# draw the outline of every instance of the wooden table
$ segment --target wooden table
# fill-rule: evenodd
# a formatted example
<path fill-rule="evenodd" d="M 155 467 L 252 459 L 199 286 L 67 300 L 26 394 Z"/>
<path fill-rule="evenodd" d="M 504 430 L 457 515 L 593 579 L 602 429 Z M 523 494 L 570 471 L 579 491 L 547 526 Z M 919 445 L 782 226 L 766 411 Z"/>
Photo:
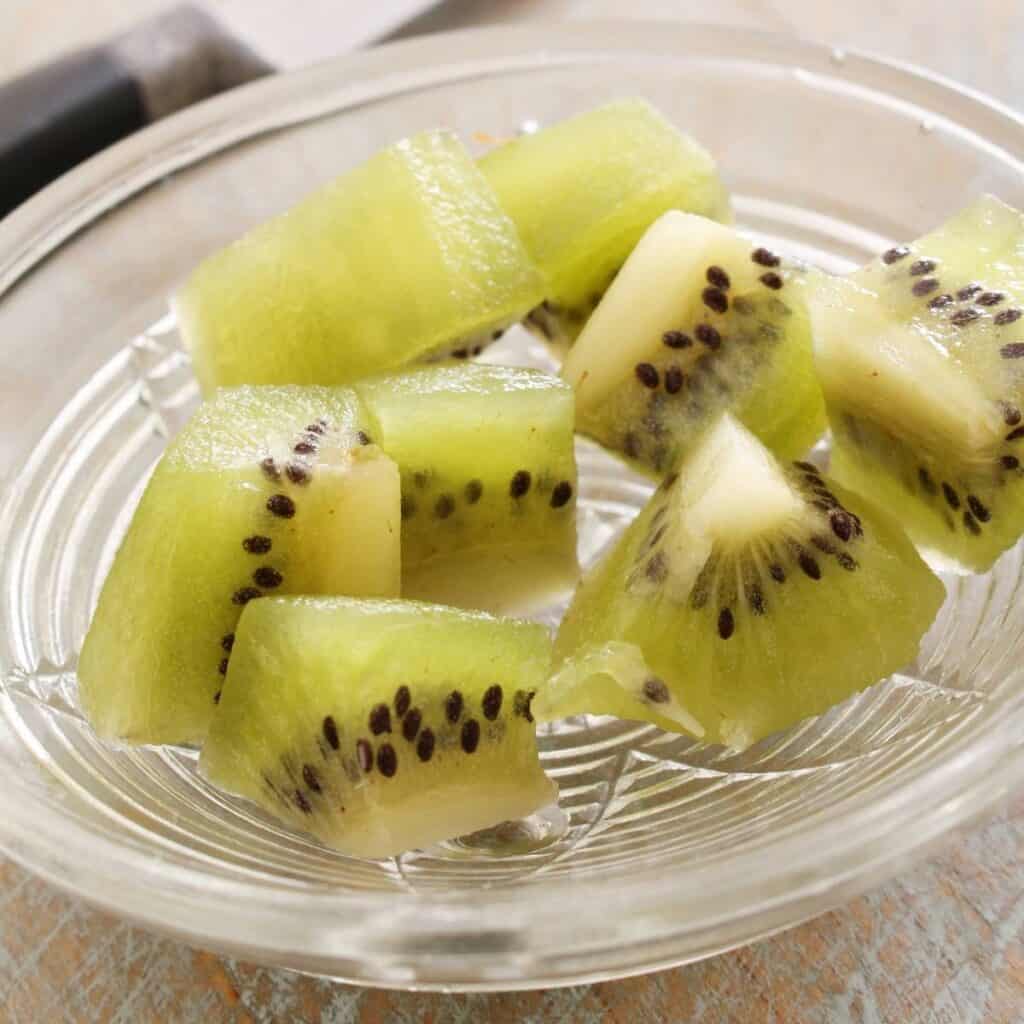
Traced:
<path fill-rule="evenodd" d="M 450 1021 L 676 1022 L 918 1024 L 1015 1024 L 1024 1020 L 1024 794 L 988 822 L 952 838 L 932 859 L 868 896 L 765 942 L 705 962 L 632 980 L 539 993 L 480 996 L 399 994 L 343 986 L 237 962 L 148 934 L 64 896 L 9 862 L 0 861 L 0 1023 L 47 1024 L 51 1021 L 297 1022 L 435 1024 Z M 1017 0 L 979 0 L 971 5 L 911 0 L 900 5 L 874 0 L 841 5 L 817 0 L 679 0 L 496 0 L 451 0 L 411 25 L 412 32 L 500 21 L 595 16 L 681 17 L 800 33 L 838 46 L 863 48 L 932 67 L 1013 104 L 1024 92 L 1024 6 Z M 6 0 L 0 39 L 0 69 L 6 72 L 124 26 L 127 19 L 164 5 L 157 0 L 89 0 Z M 314 32 L 294 32 L 296 5 L 213 0 L 209 5 L 281 66 L 295 66 L 323 54 L 325 27 L 351 17 L 342 3 L 304 0 Z"/>

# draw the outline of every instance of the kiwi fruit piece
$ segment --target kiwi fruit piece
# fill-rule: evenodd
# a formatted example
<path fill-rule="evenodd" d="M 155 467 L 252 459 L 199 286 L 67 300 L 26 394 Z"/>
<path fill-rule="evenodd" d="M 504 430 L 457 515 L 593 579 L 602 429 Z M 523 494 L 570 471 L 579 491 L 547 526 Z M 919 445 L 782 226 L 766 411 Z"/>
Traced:
<path fill-rule="evenodd" d="M 544 682 L 550 659 L 550 637 L 543 626 L 414 602 L 301 597 L 264 599 L 245 607 L 223 693 L 199 766 L 210 782 L 252 800 L 283 821 L 352 856 L 380 858 L 520 818 L 556 800 L 558 791 L 539 765 L 531 707 L 532 696 Z"/>
<path fill-rule="evenodd" d="M 367 432 L 399 466 L 402 484 L 402 594 L 406 597 L 500 612 L 534 606 L 571 587 L 577 579 L 576 542 L 577 477 L 574 453 L 572 390 L 557 377 L 540 371 L 482 364 L 425 367 L 403 374 L 360 382 L 355 386 L 367 411 Z"/>
<path fill-rule="evenodd" d="M 475 354 L 543 298 L 542 279 L 484 177 L 459 141 L 448 132 L 427 132 L 394 144 L 201 263 L 174 298 L 178 321 L 203 392 L 240 384 L 338 385 L 418 360 Z"/>
<path fill-rule="evenodd" d="M 731 229 L 706 218 L 671 210 L 650 227 L 625 263 L 563 363 L 562 374 L 577 393 L 577 428 L 650 475 L 669 471 L 714 418 L 727 409 L 783 459 L 804 454 L 825 430 L 824 401 L 815 376 L 810 325 L 801 289 L 793 281 L 801 273 L 765 247 L 754 245 Z"/>
<path fill-rule="evenodd" d="M 643 720 L 739 748 L 821 712 L 914 660 L 922 637 L 944 600 L 944 589 L 892 518 L 835 484 L 810 463 L 778 461 L 750 432 L 727 414 L 712 426 L 675 473 L 668 475 L 608 556 L 580 585 L 555 641 L 555 678 L 534 704 L 539 719 L 589 712 Z M 643 658 L 608 658 L 608 643 L 633 646 Z M 688 715 L 700 728 L 686 725 Z"/>
<path fill-rule="evenodd" d="M 612 102 L 506 143 L 483 157 L 479 165 L 518 228 L 525 245 L 547 278 L 546 300 L 532 311 L 525 324 L 561 349 L 573 341 L 610 282 L 646 229 L 666 210 L 682 209 L 724 221 L 732 220 L 729 201 L 712 158 L 696 141 L 681 133 L 644 99 L 630 98 Z"/>
<path fill-rule="evenodd" d="M 104 585 L 78 661 L 79 696 L 89 719 L 99 735 L 138 744 L 201 742 L 207 733 L 233 654 L 237 620 L 247 603 L 264 595 L 284 593 L 341 593 L 362 596 L 397 596 L 400 584 L 400 479 L 397 466 L 374 445 L 359 424 L 359 401 L 350 389 L 254 387 L 225 390 L 199 410 L 165 452 L 150 479 Z"/>
<path fill-rule="evenodd" d="M 919 241 L 893 247 L 846 279 L 819 278 L 811 290 L 817 342 L 817 360 L 833 435 L 832 472 L 838 481 L 871 497 L 902 522 L 914 541 L 948 568 L 985 571 L 1024 529 L 1024 216 L 990 196 L 984 196 Z"/>

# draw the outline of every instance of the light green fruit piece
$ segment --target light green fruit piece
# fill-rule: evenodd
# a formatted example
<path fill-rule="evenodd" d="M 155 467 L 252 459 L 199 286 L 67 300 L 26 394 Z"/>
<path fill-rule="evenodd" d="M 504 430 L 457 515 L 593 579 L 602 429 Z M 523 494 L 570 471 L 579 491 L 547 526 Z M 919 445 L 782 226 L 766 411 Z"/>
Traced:
<path fill-rule="evenodd" d="M 714 425 L 675 475 L 668 476 L 610 554 L 582 583 L 562 624 L 555 644 L 555 677 L 533 707 L 541 719 L 585 712 L 622 715 L 739 748 L 824 710 L 915 660 L 920 640 L 944 599 L 944 590 L 892 518 L 827 480 L 809 463 L 781 463 L 728 414 Z M 643 660 L 627 654 L 630 644 Z"/>
<path fill-rule="evenodd" d="M 358 383 L 357 390 L 368 412 L 368 432 L 400 467 L 402 483 L 403 596 L 495 611 L 521 610 L 571 586 L 577 578 L 576 543 L 576 472 L 573 429 L 574 403 L 572 390 L 557 377 L 535 370 L 474 364 L 431 368 Z"/>
<path fill-rule="evenodd" d="M 419 360 L 475 353 L 542 298 L 541 278 L 490 187 L 459 141 L 447 132 L 429 132 L 396 143 L 201 263 L 174 299 L 178 318 L 204 394 L 218 387 L 248 383 L 337 385 Z"/>
<path fill-rule="evenodd" d="M 400 593 L 400 482 L 397 466 L 360 432 L 358 400 L 346 389 L 254 387 L 223 391 L 197 412 L 164 454 L 148 484 L 106 580 L 78 662 L 79 691 L 86 714 L 99 735 L 138 744 L 201 742 L 206 735 L 232 654 L 235 626 L 246 602 L 270 593 L 331 593 L 390 597 Z"/>
<path fill-rule="evenodd" d="M 795 458 L 807 451 L 825 430 L 824 402 L 815 374 L 810 325 L 799 280 L 803 273 L 729 228 L 702 217 L 671 210 L 652 225 L 627 260 L 565 360 L 561 373 L 577 393 L 577 429 L 628 459 L 641 471 L 658 475 L 671 469 L 718 414 L 728 409 L 781 458 Z"/>
<path fill-rule="evenodd" d="M 723 221 L 731 220 L 729 200 L 711 155 L 692 139 L 679 131 L 644 99 L 622 99 L 506 143 L 485 156 L 479 163 L 548 281 L 546 301 L 531 314 L 527 324 L 560 346 L 571 342 L 645 230 L 665 211 L 679 208 Z"/>
<path fill-rule="evenodd" d="M 201 758 L 200 769 L 214 784 L 253 800 L 279 819 L 348 854 L 377 859 L 523 817 L 556 800 L 558 790 L 542 771 L 537 752 L 530 698 L 547 677 L 551 640 L 542 626 L 414 602 L 300 598 L 255 601 L 243 614 L 223 696 Z"/>
<path fill-rule="evenodd" d="M 983 571 L 1024 532 L 1024 216 L 990 196 L 984 196 L 918 242 L 893 248 L 847 279 L 820 278 L 811 292 L 818 350 L 817 361 L 833 433 L 833 473 L 843 484 L 868 495 L 900 520 L 916 542 L 950 567 Z"/>

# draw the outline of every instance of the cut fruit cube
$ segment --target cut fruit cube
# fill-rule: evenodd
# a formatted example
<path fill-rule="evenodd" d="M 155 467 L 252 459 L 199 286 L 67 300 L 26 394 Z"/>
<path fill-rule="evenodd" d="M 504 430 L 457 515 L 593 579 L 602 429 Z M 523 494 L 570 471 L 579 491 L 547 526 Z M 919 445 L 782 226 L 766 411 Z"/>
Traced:
<path fill-rule="evenodd" d="M 175 309 L 203 391 L 209 395 L 216 387 L 250 383 L 336 385 L 416 361 L 476 353 L 542 298 L 541 280 L 506 213 L 460 142 L 448 132 L 428 132 L 393 145 L 203 262 L 176 296 Z"/>
<path fill-rule="evenodd" d="M 782 458 L 795 458 L 806 452 L 825 430 L 824 403 L 815 374 L 809 320 L 800 288 L 793 281 L 800 273 L 767 249 L 753 244 L 731 229 L 701 217 L 674 211 L 664 214 L 638 243 L 564 362 L 562 376 L 574 386 L 577 396 L 577 429 L 631 461 L 639 470 L 660 475 L 673 467 L 716 416 L 728 409 Z"/>
<path fill-rule="evenodd" d="M 413 602 L 299 598 L 257 601 L 243 613 L 224 694 L 201 759 L 201 771 L 217 785 L 255 801 L 279 819 L 352 856 L 385 857 L 525 816 L 556 800 L 557 789 L 541 770 L 530 702 L 549 668 L 550 638 L 542 626 Z"/>
<path fill-rule="evenodd" d="M 904 524 L 913 539 L 949 568 L 983 571 L 1024 532 L 1024 216 L 987 195 L 917 242 L 895 247 L 847 279 L 819 279 L 811 293 L 818 348 L 816 356 L 833 434 L 832 473 L 845 485 L 867 494 Z"/>
<path fill-rule="evenodd" d="M 678 208 L 725 221 L 732 219 L 728 199 L 711 156 L 692 139 L 681 133 L 644 99 L 619 100 L 506 143 L 483 157 L 479 164 L 517 226 L 527 248 L 549 280 L 546 301 L 532 313 L 527 324 L 560 345 L 572 341 L 644 231 L 665 211 Z"/>
<path fill-rule="evenodd" d="M 247 602 L 270 593 L 333 593 L 389 597 L 400 593 L 400 480 L 397 466 L 360 431 L 358 399 L 349 389 L 264 388 L 227 389 L 199 410 L 167 450 L 149 482 L 106 581 L 78 662 L 79 693 L 89 720 L 100 735 L 140 744 L 201 742 L 206 735 L 232 654 L 236 622 Z"/>
<path fill-rule="evenodd" d="M 727 415 L 712 427 L 676 474 L 668 476 L 607 558 L 585 579 L 561 625 L 555 648 L 556 676 L 533 705 L 540 719 L 590 712 L 639 719 L 739 748 L 824 710 L 915 660 L 920 640 L 940 608 L 945 592 L 896 523 L 864 500 L 837 487 L 810 463 L 780 463 L 736 421 Z"/>
<path fill-rule="evenodd" d="M 359 383 L 356 388 L 368 412 L 368 432 L 400 467 L 402 483 L 403 596 L 495 611 L 521 610 L 525 603 L 533 605 L 574 583 L 578 574 L 576 555 L 576 469 L 574 451 L 572 390 L 556 377 L 536 370 L 474 364 L 420 369 L 413 372 Z"/>

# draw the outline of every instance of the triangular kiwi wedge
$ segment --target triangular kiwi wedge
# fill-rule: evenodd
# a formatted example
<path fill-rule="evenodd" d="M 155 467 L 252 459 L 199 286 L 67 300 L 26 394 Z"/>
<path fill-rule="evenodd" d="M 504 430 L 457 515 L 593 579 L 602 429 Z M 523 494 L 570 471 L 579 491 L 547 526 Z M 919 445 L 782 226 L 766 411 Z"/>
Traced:
<path fill-rule="evenodd" d="M 893 247 L 847 279 L 818 278 L 810 292 L 817 347 L 816 357 L 833 435 L 832 471 L 838 481 L 870 497 L 901 521 L 913 539 L 952 568 L 985 571 L 1024 529 L 1024 215 L 986 195 L 929 234 L 912 243 Z"/>
<path fill-rule="evenodd" d="M 710 429 L 676 473 L 670 473 L 606 559 L 581 583 L 556 639 L 554 681 L 538 695 L 534 708 L 541 719 L 586 712 L 643 720 L 739 748 L 824 710 L 914 660 L 921 638 L 943 602 L 944 589 L 895 522 L 866 501 L 835 485 L 810 462 L 782 463 L 732 417 L 725 415 Z"/>

